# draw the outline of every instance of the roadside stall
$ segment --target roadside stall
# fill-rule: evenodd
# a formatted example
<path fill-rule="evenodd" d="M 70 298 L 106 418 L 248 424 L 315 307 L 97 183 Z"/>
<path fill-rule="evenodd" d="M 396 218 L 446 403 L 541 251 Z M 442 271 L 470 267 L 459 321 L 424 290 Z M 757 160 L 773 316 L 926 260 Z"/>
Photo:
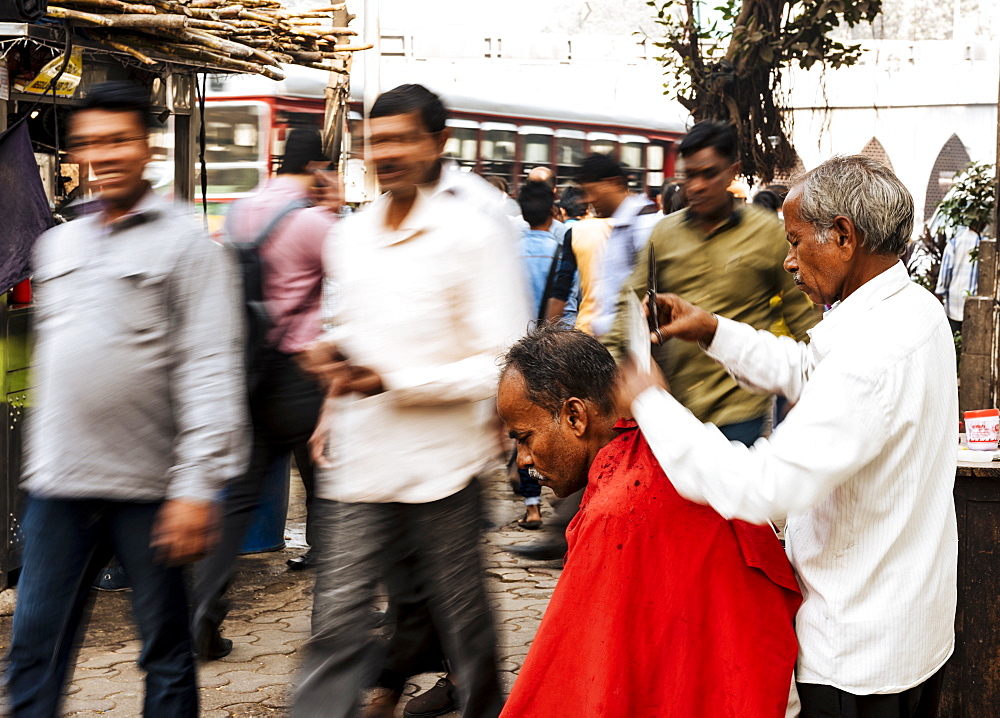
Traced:
<path fill-rule="evenodd" d="M 351 17 L 343 3 L 300 13 L 288 12 L 277 0 L 185 0 L 151 0 L 149 4 L 117 0 L 69 0 L 47 6 L 41 0 L 11 0 L 0 5 L 0 203 L 4 218 L 0 223 L 0 394 L 3 432 L 0 438 L 0 590 L 8 585 L 11 572 L 20 567 L 22 542 L 18 521 L 22 426 L 32 398 L 30 253 L 35 237 L 49 225 L 72 218 L 74 203 L 89 196 L 87 171 L 69 162 L 64 141 L 70 103 L 95 84 L 109 80 L 128 80 L 148 88 L 153 106 L 151 182 L 155 190 L 189 202 L 204 194 L 207 179 L 203 168 L 205 153 L 204 114 L 206 87 L 211 76 L 246 72 L 277 80 L 284 79 L 283 66 L 293 64 L 329 71 L 328 96 L 343 106 L 328 107 L 325 128 L 328 141 L 339 141 L 346 118 L 346 97 L 352 52 L 366 48 L 352 43 Z"/>

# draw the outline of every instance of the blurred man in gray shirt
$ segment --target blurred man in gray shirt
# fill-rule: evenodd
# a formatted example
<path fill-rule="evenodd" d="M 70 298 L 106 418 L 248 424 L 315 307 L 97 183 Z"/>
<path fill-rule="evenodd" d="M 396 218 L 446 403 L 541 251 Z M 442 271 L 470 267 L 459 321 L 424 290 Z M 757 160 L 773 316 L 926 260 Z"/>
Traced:
<path fill-rule="evenodd" d="M 144 643 L 138 664 L 147 672 L 144 716 L 197 716 L 198 698 L 181 565 L 202 556 L 212 540 L 216 497 L 225 480 L 244 469 L 246 446 L 239 309 L 235 269 L 222 248 L 209 240 L 189 209 L 154 196 L 142 176 L 151 156 L 147 136 L 149 105 L 145 90 L 122 82 L 93 86 L 72 116 L 67 139 L 73 157 L 92 178 L 101 202 L 99 212 L 50 230 L 38 240 L 35 256 L 37 331 L 35 366 L 37 400 L 29 419 L 24 487 L 29 494 L 24 518 L 25 550 L 9 660 L 9 696 L 14 716 L 57 716 L 60 712 L 61 696 L 91 582 L 113 553 L 133 581 L 133 612 Z"/>

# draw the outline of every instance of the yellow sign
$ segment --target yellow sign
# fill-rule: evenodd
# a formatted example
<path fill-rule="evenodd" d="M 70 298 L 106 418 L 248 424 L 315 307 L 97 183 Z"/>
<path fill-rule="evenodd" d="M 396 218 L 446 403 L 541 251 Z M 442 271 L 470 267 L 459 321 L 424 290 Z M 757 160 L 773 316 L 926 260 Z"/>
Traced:
<path fill-rule="evenodd" d="M 70 59 L 63 73 L 59 78 L 54 89 L 56 95 L 60 97 L 72 97 L 81 80 L 82 70 L 82 50 L 74 49 L 71 54 Z M 35 78 L 20 91 L 29 94 L 44 94 L 57 74 L 64 61 L 64 56 L 60 55 L 55 58 L 45 65 Z"/>

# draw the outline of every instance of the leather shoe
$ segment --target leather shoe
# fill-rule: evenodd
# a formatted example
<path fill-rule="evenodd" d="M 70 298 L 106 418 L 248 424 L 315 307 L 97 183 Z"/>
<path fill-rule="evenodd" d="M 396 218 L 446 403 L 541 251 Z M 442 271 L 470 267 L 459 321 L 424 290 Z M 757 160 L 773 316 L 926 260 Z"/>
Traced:
<path fill-rule="evenodd" d="M 213 625 L 208 620 L 202 620 L 195 632 L 194 641 L 195 655 L 202 660 L 218 660 L 232 653 L 233 644 L 232 640 L 222 637 L 217 626 Z"/>
<path fill-rule="evenodd" d="M 455 688 L 448 679 L 442 678 L 431 688 L 422 694 L 411 699 L 406 705 L 403 712 L 404 718 L 435 718 L 456 710 Z"/>
<path fill-rule="evenodd" d="M 567 544 L 563 541 L 545 540 L 547 541 L 535 541 L 531 543 L 520 545 L 510 545 L 505 548 L 506 551 L 519 557 L 534 560 L 548 560 L 563 559 L 567 550 Z"/>
<path fill-rule="evenodd" d="M 312 568 L 315 566 L 316 559 L 313 551 L 311 549 L 304 554 L 300 556 L 288 559 L 286 563 L 291 570 L 304 570 Z"/>

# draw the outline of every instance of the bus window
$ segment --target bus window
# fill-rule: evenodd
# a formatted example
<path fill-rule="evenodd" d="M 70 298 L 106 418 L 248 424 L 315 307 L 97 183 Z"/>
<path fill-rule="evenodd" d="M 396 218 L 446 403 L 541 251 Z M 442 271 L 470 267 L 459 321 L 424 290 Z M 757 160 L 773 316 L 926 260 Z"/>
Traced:
<path fill-rule="evenodd" d="M 578 167 L 581 163 L 584 157 L 584 139 L 559 138 L 557 147 L 558 159 L 558 164 L 574 167 Z"/>
<path fill-rule="evenodd" d="M 553 132 L 549 127 L 535 126 L 523 126 L 518 129 L 522 137 L 523 146 L 522 153 L 522 163 L 526 172 L 535 166 L 542 165 L 548 166 L 551 162 L 552 136 Z"/>
<path fill-rule="evenodd" d="M 591 132 L 586 136 L 590 143 L 590 153 L 605 154 L 614 157 L 618 142 L 617 135 L 601 132 Z"/>
<path fill-rule="evenodd" d="M 574 130 L 556 130 L 556 157 L 558 181 L 563 184 L 573 179 L 579 167 L 585 156 L 585 133 Z"/>
<path fill-rule="evenodd" d="M 261 181 L 260 168 L 251 166 L 235 167 L 216 167 L 208 166 L 208 195 L 228 195 L 246 193 L 256 188 Z M 195 178 L 196 193 L 200 196 L 201 176 L 200 165 L 196 165 Z"/>
<path fill-rule="evenodd" d="M 468 168 L 473 171 L 476 166 L 478 155 L 478 129 L 471 127 L 452 127 L 450 129 L 450 136 L 445 145 L 445 156 L 456 161 L 463 169 Z"/>
<path fill-rule="evenodd" d="M 635 135 L 624 135 L 619 138 L 619 161 L 628 174 L 630 191 L 646 193 L 646 151 L 649 141 L 646 137 Z"/>
<path fill-rule="evenodd" d="M 639 169 L 644 168 L 645 164 L 643 160 L 645 145 L 634 143 L 629 143 L 620 145 L 620 162 L 623 167 L 634 169 Z"/>
<path fill-rule="evenodd" d="M 665 180 L 664 171 L 664 146 L 657 144 L 650 144 L 647 148 L 647 183 L 651 188 L 661 187 Z"/>
<path fill-rule="evenodd" d="M 168 118 L 167 122 L 162 124 L 158 123 L 149 130 L 148 140 L 153 162 L 165 162 L 171 160 L 173 156 L 174 141 L 173 122 L 173 116 Z"/>
<path fill-rule="evenodd" d="M 152 159 L 145 169 L 144 178 L 149 181 L 154 192 L 170 198 L 173 192 L 174 174 L 174 117 L 170 116 L 163 124 L 157 122 L 149 131 L 149 143 Z"/>
<path fill-rule="evenodd" d="M 516 152 L 516 126 L 504 123 L 483 123 L 482 127 L 483 131 L 481 147 L 482 167 L 482 174 L 486 176 L 495 175 L 504 177 L 509 185 L 513 186 L 514 163 Z"/>
<path fill-rule="evenodd" d="M 270 108 L 263 102 L 232 102 L 222 101 L 209 103 L 206 107 L 205 116 L 207 179 L 209 197 L 218 199 L 231 197 L 251 192 L 267 177 L 269 166 L 268 146 L 269 134 L 267 128 L 271 120 Z M 200 163 L 196 163 L 195 172 L 196 176 L 195 187 L 200 187 L 201 177 Z"/>
<path fill-rule="evenodd" d="M 652 171 L 657 171 L 662 172 L 664 167 L 664 146 L 657 144 L 650 144 L 647 149 L 647 168 Z"/>
<path fill-rule="evenodd" d="M 261 153 L 260 139 L 261 135 L 260 128 L 262 109 L 260 103 L 254 105 L 213 103 L 207 106 L 205 115 L 206 135 L 206 161 L 212 163 L 258 161 Z"/>

